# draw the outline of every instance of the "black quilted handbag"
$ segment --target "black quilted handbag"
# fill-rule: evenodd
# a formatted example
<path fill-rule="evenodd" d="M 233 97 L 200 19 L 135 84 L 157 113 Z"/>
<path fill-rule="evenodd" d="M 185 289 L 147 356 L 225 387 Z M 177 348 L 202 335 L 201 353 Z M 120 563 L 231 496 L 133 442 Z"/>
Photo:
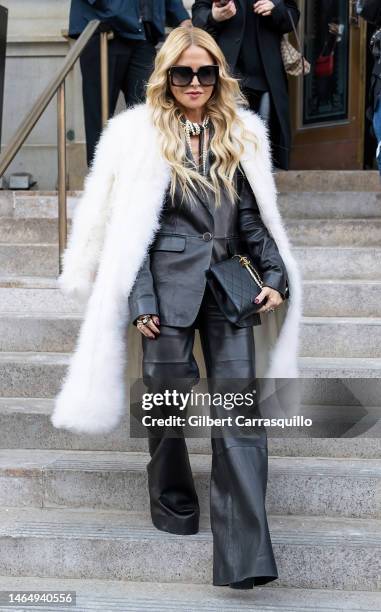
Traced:
<path fill-rule="evenodd" d="M 261 292 L 263 286 L 263 282 L 258 271 L 257 271 L 248 255 L 235 254 L 231 258 L 212 264 L 206 274 L 208 284 L 221 310 L 229 321 L 236 324 L 240 324 L 248 317 L 256 313 L 266 302 L 267 298 L 258 305 L 253 301 L 257 295 Z"/>

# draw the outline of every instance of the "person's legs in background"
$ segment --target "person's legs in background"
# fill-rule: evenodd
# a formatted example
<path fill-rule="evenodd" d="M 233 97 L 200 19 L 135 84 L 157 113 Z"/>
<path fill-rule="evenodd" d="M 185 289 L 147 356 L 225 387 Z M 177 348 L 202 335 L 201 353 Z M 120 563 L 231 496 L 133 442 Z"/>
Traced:
<path fill-rule="evenodd" d="M 271 102 L 270 93 L 266 91 L 267 92 L 262 92 L 260 99 L 258 111 L 259 116 L 261 117 L 268 126 L 270 125 L 271 113 Z"/>
<path fill-rule="evenodd" d="M 250 109 L 257 113 L 263 120 L 267 126 L 271 140 L 273 132 L 278 133 L 280 129 L 279 121 L 276 114 L 270 92 L 269 91 L 255 90 L 246 87 L 242 90 L 249 103 Z M 279 170 L 288 168 L 288 161 L 286 162 L 287 157 L 282 152 L 282 147 L 279 143 L 275 145 L 271 142 L 273 170 L 275 172 Z"/>
<path fill-rule="evenodd" d="M 95 34 L 91 39 L 80 57 L 80 64 L 82 76 L 82 86 L 85 130 L 86 136 L 87 165 L 90 167 L 94 154 L 95 148 L 100 136 L 102 129 L 101 100 L 100 55 L 100 39 L 99 34 Z M 109 96 L 109 117 L 113 116 L 121 86 L 121 78 L 122 76 L 120 63 L 121 59 L 118 52 L 118 41 L 113 40 L 109 40 L 108 47 Z M 124 62 L 128 62 L 128 55 L 130 48 L 126 40 L 125 47 L 125 52 L 123 55 Z"/>
<path fill-rule="evenodd" d="M 271 100 L 269 91 L 255 90 L 246 88 L 242 91 L 249 101 L 250 109 L 254 110 L 265 122 L 269 127 L 271 116 Z"/>
<path fill-rule="evenodd" d="M 123 91 L 127 108 L 145 100 L 145 86 L 152 72 L 156 51 L 154 45 L 147 41 L 127 39 L 120 37 L 116 37 L 108 42 L 109 99 L 109 118 L 114 114 L 120 91 Z M 95 35 L 90 41 L 80 58 L 81 69 L 87 156 L 87 163 L 90 167 L 94 154 L 95 148 L 102 130 L 101 103 L 100 54 L 100 44 L 99 35 Z"/>
<path fill-rule="evenodd" d="M 376 156 L 379 172 L 381 177 L 381 97 L 379 97 L 376 106 L 375 111 L 373 117 L 373 127 L 376 138 L 378 144 L 376 152 Z"/>
<path fill-rule="evenodd" d="M 146 96 L 146 84 L 153 70 L 156 53 L 155 45 L 148 41 L 134 41 L 132 52 L 123 75 L 121 86 L 125 98 L 126 106 L 129 107 L 144 101 Z"/>

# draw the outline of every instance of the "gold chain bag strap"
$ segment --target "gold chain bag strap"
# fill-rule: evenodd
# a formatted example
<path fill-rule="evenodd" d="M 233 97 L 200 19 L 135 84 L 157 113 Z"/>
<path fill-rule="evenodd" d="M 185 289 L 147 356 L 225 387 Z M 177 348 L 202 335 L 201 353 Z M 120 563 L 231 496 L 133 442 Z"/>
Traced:
<path fill-rule="evenodd" d="M 261 278 L 259 273 L 253 265 L 250 259 L 246 256 L 238 254 L 233 255 L 233 257 L 237 257 L 239 259 L 239 263 L 247 270 L 251 277 L 257 285 L 261 291 L 263 287 L 263 282 Z"/>
<path fill-rule="evenodd" d="M 259 294 L 264 286 L 260 274 L 255 267 L 247 254 L 234 254 L 229 258 L 212 264 L 206 272 L 207 281 L 219 307 L 228 320 L 237 325 L 245 325 L 245 321 L 259 310 L 266 301 L 257 304 L 253 301 Z"/>

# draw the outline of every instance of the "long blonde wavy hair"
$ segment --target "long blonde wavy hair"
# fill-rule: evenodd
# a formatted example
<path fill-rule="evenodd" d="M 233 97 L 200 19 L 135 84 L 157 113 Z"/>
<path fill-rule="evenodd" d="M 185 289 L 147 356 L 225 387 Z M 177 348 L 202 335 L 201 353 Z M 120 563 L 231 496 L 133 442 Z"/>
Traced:
<path fill-rule="evenodd" d="M 233 179 L 241 156 L 244 150 L 243 139 L 250 140 L 255 146 L 257 142 L 255 135 L 245 129 L 245 125 L 238 115 L 238 105 L 248 106 L 248 102 L 241 92 L 238 81 L 231 77 L 226 59 L 212 36 L 200 28 L 180 26 L 172 30 L 156 56 L 154 70 L 147 84 L 147 104 L 151 110 L 153 122 L 158 131 L 161 153 L 170 166 L 172 171 L 170 194 L 173 201 L 177 181 L 179 181 L 184 195 L 194 199 L 192 192 L 196 183 L 204 190 L 208 188 L 214 192 L 216 207 L 221 205 L 220 187 L 225 188 L 230 200 L 234 205 L 237 195 Z M 214 133 L 209 144 L 214 157 L 210 170 L 210 180 L 191 167 L 184 165 L 185 153 L 185 138 L 179 121 L 182 111 L 169 88 L 168 75 L 169 68 L 176 63 L 181 54 L 192 45 L 202 47 L 213 57 L 214 63 L 219 66 L 219 80 L 206 104 L 205 111 L 214 125 Z M 237 136 L 232 129 L 236 124 L 240 130 Z"/>

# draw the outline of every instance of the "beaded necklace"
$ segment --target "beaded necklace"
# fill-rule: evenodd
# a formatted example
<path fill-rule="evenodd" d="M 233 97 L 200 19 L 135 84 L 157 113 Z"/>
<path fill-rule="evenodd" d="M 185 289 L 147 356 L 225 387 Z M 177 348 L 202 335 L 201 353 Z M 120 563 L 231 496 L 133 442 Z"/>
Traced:
<path fill-rule="evenodd" d="M 190 136 L 196 135 L 200 135 L 199 144 L 199 151 L 201 155 L 201 148 L 202 150 L 202 165 L 204 177 L 206 174 L 207 154 L 207 150 L 205 134 L 205 130 L 207 129 L 209 122 L 209 116 L 205 117 L 201 124 L 196 122 L 192 122 L 183 115 L 180 118 L 180 122 L 185 132 L 185 137 L 190 150 L 192 153 L 191 140 Z M 202 148 L 201 145 L 201 140 L 202 142 Z"/>

